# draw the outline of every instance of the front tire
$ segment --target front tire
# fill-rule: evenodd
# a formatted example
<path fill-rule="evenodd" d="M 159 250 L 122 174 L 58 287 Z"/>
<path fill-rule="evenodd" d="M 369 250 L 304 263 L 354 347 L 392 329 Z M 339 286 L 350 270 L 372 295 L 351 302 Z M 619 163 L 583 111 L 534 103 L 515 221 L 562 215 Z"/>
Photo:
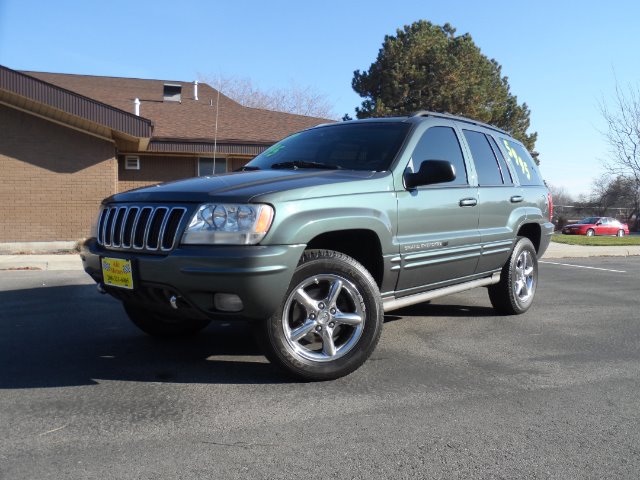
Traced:
<path fill-rule="evenodd" d="M 595 233 L 593 229 L 588 229 L 586 232 L 586 236 L 590 237 L 594 236 Z"/>
<path fill-rule="evenodd" d="M 310 381 L 332 380 L 349 374 L 362 365 L 375 349 L 382 331 L 383 315 L 378 287 L 368 271 L 359 263 L 347 255 L 332 250 L 308 250 L 304 254 L 296 269 L 281 306 L 271 318 L 258 324 L 258 339 L 268 359 L 295 377 Z"/>
<path fill-rule="evenodd" d="M 136 305 L 125 302 L 123 306 L 130 320 L 141 330 L 151 336 L 164 338 L 181 337 L 193 335 L 205 328 L 211 321 L 207 319 L 181 318 L 165 316 L 145 309 Z"/>
<path fill-rule="evenodd" d="M 617 237 L 624 237 L 625 233 L 625 231 L 621 229 L 617 232 Z"/>
<path fill-rule="evenodd" d="M 518 237 L 510 257 L 502 269 L 500 282 L 489 287 L 489 297 L 494 309 L 501 313 L 511 315 L 524 313 L 530 308 L 536 291 L 538 280 L 538 267 L 537 254 L 531 241 L 524 237 Z"/>

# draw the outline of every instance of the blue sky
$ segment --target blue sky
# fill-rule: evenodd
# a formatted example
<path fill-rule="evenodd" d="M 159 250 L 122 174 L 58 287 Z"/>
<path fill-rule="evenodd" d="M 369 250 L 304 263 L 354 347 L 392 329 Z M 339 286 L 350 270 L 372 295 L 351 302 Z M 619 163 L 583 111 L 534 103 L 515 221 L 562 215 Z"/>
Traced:
<path fill-rule="evenodd" d="M 352 113 L 362 100 L 350 89 L 354 69 L 366 69 L 374 61 L 385 35 L 420 18 L 439 24 L 450 22 L 460 34 L 468 32 L 486 55 L 499 61 L 514 93 L 531 107 L 532 130 L 537 131 L 542 173 L 549 182 L 576 194 L 588 192 L 591 181 L 602 173 L 601 160 L 607 157 L 607 146 L 599 132 L 604 126 L 597 107 L 600 100 L 611 98 L 616 78 L 621 85 L 637 84 L 640 79 L 640 50 L 637 39 L 640 2 L 623 0 L 611 2 L 539 0 L 535 2 L 493 1 L 333 1 L 312 2 L 294 1 L 134 1 L 0 0 L 0 63 L 13 69 L 192 81 L 201 76 L 234 75 L 249 77 L 262 88 L 282 88 L 294 83 L 324 92 L 335 106 L 336 114 Z"/>

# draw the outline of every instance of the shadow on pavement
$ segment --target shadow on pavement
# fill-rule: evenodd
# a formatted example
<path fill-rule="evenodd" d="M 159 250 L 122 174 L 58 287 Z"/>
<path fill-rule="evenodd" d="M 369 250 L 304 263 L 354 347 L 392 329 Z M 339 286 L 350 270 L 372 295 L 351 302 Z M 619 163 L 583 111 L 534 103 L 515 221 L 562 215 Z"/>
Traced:
<path fill-rule="evenodd" d="M 0 292 L 0 389 L 53 387 L 94 384 L 101 380 L 191 383 L 224 383 L 245 384 L 283 383 L 292 381 L 266 361 L 255 343 L 248 325 L 244 323 L 213 323 L 200 334 L 190 338 L 170 340 L 161 340 L 150 337 L 139 331 L 128 319 L 120 303 L 110 297 L 99 295 L 93 285 L 73 285 Z"/>
<path fill-rule="evenodd" d="M 291 379 L 267 361 L 254 341 L 249 324 L 242 322 L 212 322 L 201 334 L 188 338 L 165 340 L 150 337 L 138 330 L 128 319 L 120 303 L 107 295 L 99 295 L 93 285 L 65 285 L 0 292 L 0 389 L 35 388 L 88 385 L 95 384 L 102 380 L 218 384 L 249 384 L 290 383 Z M 496 313 L 488 307 L 436 304 L 422 304 L 399 310 L 385 316 L 385 322 L 391 322 L 407 316 L 450 317 L 473 317 L 492 316 Z"/>
<path fill-rule="evenodd" d="M 385 323 L 399 320 L 405 317 L 417 316 L 418 317 L 487 317 L 499 315 L 492 307 L 451 304 L 422 303 L 396 310 L 385 316 Z"/>

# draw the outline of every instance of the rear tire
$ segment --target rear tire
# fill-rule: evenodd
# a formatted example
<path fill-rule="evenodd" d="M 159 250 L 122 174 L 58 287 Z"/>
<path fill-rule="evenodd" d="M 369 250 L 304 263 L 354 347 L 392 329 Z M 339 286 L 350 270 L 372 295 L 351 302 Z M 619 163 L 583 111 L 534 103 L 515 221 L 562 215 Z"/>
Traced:
<path fill-rule="evenodd" d="M 538 277 L 538 267 L 537 254 L 531 241 L 524 237 L 518 237 L 510 257 L 502 269 L 500 282 L 488 287 L 491 304 L 500 313 L 512 315 L 525 313 L 530 307 L 536 292 Z"/>
<path fill-rule="evenodd" d="M 165 338 L 190 336 L 196 334 L 207 326 L 211 321 L 207 319 L 183 318 L 166 316 L 150 311 L 130 303 L 124 303 L 123 306 L 130 320 L 141 330 L 151 336 Z"/>
<path fill-rule="evenodd" d="M 588 229 L 586 232 L 586 236 L 591 237 L 592 235 L 593 237 L 595 233 L 593 229 Z"/>
<path fill-rule="evenodd" d="M 332 380 L 349 374 L 362 365 L 375 349 L 381 334 L 383 323 L 383 314 L 378 287 L 368 271 L 359 263 L 347 255 L 332 250 L 309 250 L 304 253 L 297 267 L 281 305 L 274 315 L 266 321 L 257 323 L 257 339 L 269 360 L 296 378 L 313 381 Z"/>

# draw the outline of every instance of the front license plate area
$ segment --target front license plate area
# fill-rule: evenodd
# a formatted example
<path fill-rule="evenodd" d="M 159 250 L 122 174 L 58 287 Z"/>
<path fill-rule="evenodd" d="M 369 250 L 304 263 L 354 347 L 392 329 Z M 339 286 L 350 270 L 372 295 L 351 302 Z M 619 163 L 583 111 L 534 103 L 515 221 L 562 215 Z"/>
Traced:
<path fill-rule="evenodd" d="M 103 257 L 101 263 L 104 285 L 132 290 L 134 288 L 133 283 L 133 270 L 131 260 Z"/>

